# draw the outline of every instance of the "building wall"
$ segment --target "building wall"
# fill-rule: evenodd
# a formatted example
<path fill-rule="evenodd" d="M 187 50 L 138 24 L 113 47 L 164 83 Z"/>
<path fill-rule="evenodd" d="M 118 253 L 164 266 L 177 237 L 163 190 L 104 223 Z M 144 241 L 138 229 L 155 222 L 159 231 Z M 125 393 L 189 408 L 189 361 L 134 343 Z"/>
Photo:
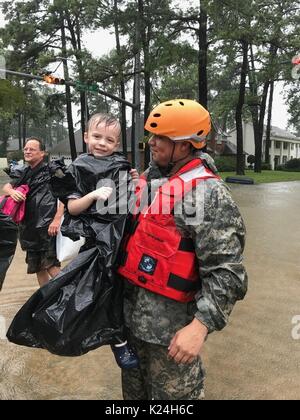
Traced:
<path fill-rule="evenodd" d="M 270 161 L 272 169 L 275 169 L 276 165 L 283 164 L 293 158 L 300 158 L 300 139 L 289 139 L 272 136 L 271 138 Z M 244 149 L 247 154 L 251 155 L 255 155 L 255 148 L 253 126 L 249 123 L 243 123 L 244 133 Z M 231 142 L 236 145 L 237 141 L 236 130 L 235 130 L 231 132 L 230 131 L 228 139 Z M 262 149 L 264 158 L 265 153 L 265 149 L 266 143 L 264 138 L 263 140 L 263 145 Z"/>
<path fill-rule="evenodd" d="M 244 144 L 244 149 L 246 153 L 250 155 L 254 155 L 255 153 L 254 135 L 252 125 L 247 123 L 243 123 L 243 127 L 244 139 L 243 138 Z M 234 144 L 237 145 L 237 133 L 235 129 L 234 131 L 230 132 L 227 140 Z"/>

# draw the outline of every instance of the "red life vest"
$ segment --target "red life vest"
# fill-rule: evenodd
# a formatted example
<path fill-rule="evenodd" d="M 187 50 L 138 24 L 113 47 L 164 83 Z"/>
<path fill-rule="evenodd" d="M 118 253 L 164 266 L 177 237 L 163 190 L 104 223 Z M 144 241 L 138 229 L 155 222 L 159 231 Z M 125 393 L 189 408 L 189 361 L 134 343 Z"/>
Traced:
<path fill-rule="evenodd" d="M 183 167 L 176 175 L 171 178 L 158 189 L 152 202 L 148 206 L 148 194 L 144 194 L 146 201 L 145 205 L 141 202 L 147 184 L 146 180 L 142 178 L 136 192 L 135 215 L 130 233 L 125 238 L 122 258 L 118 273 L 136 285 L 180 302 L 188 302 L 193 300 L 194 296 L 201 286 L 199 275 L 199 270 L 192 238 L 184 238 L 177 229 L 173 213 L 175 204 L 183 201 L 184 196 L 188 193 L 200 182 L 209 178 L 220 178 L 202 164 L 201 159 L 194 159 Z"/>

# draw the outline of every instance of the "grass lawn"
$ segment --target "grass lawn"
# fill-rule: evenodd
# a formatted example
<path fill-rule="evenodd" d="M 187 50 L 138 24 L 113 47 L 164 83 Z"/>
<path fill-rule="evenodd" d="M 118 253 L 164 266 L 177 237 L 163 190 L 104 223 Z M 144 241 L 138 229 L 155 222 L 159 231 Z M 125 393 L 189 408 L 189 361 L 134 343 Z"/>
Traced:
<path fill-rule="evenodd" d="M 281 182 L 296 181 L 300 181 L 300 172 L 296 172 L 274 171 L 263 171 L 260 173 L 256 173 L 250 170 L 245 171 L 245 176 L 254 179 L 254 182 L 258 184 L 263 183 Z M 220 175 L 224 181 L 226 177 L 231 176 L 238 177 L 235 172 L 221 172 Z M 240 178 L 244 178 L 241 175 Z"/>

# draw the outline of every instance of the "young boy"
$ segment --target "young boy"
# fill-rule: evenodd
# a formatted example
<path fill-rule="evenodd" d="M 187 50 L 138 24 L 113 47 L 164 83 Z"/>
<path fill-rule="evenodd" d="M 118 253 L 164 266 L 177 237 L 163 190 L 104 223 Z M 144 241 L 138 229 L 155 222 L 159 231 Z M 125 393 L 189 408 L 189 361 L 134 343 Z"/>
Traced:
<path fill-rule="evenodd" d="M 120 143 L 121 128 L 119 122 L 112 116 L 105 114 L 95 114 L 90 120 L 87 125 L 87 131 L 84 137 L 89 153 L 81 156 L 72 163 L 67 172 L 72 173 L 76 181 L 76 190 L 67 196 L 67 209 L 71 218 L 71 225 L 74 219 L 81 218 L 86 233 L 90 229 L 91 235 L 86 240 L 85 250 L 96 245 L 97 241 L 97 235 L 92 234 L 97 230 L 97 219 L 100 220 L 97 211 L 97 205 L 100 201 L 105 202 L 113 192 L 112 188 L 108 186 L 104 186 L 95 189 L 87 193 L 88 189 L 96 187 L 107 172 L 106 169 L 111 169 L 116 161 L 120 160 L 128 164 L 127 168 L 130 168 L 129 164 L 121 154 L 117 153 Z M 138 359 L 123 338 L 118 338 L 118 344 L 111 346 L 117 362 L 121 368 L 134 368 L 138 367 Z M 138 178 L 138 174 L 136 170 L 131 170 L 129 173 L 135 182 Z M 62 231 L 68 232 L 68 226 L 64 225 Z M 115 169 L 115 177 L 118 173 L 118 169 Z"/>

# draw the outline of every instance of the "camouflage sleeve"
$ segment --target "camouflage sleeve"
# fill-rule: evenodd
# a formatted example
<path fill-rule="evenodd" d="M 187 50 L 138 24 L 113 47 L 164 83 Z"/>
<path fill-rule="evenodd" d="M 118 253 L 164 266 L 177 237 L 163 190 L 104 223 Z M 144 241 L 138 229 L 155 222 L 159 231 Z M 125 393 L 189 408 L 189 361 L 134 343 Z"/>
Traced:
<path fill-rule="evenodd" d="M 239 211 L 225 185 L 219 181 L 210 180 L 200 184 L 185 200 L 182 214 L 175 216 L 176 224 L 181 231 L 193 239 L 198 260 L 200 276 L 202 283 L 202 289 L 196 296 L 197 310 L 194 316 L 207 326 L 209 333 L 224 328 L 227 323 L 230 314 L 236 301 L 243 299 L 247 290 L 247 275 L 242 262 L 242 254 L 245 242 L 245 227 Z"/>

